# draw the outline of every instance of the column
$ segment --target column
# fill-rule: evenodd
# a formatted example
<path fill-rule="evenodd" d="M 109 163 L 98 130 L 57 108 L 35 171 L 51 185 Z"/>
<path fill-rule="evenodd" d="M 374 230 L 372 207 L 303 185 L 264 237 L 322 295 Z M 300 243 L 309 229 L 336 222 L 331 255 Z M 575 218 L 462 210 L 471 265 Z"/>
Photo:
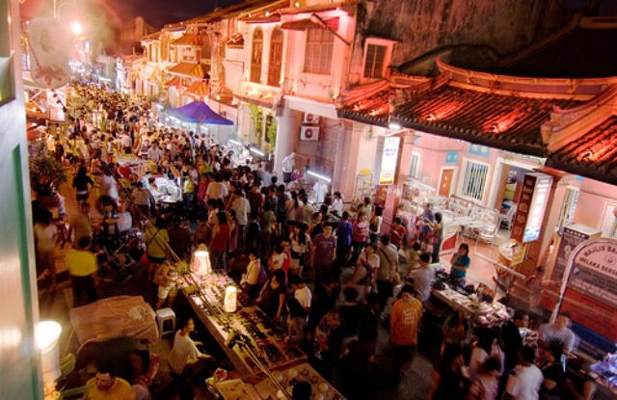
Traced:
<path fill-rule="evenodd" d="M 275 144 L 273 173 L 282 178 L 282 172 L 281 168 L 283 159 L 294 151 L 299 133 L 299 126 L 298 113 L 285 106 L 282 110 L 282 113 L 276 117 L 277 127 L 277 132 Z"/>
<path fill-rule="evenodd" d="M 333 191 L 340 191 L 345 201 L 353 199 L 356 180 L 356 168 L 360 151 L 360 141 L 362 134 L 361 126 L 358 132 L 354 128 L 355 123 L 351 121 L 343 119 L 339 121 L 344 124 L 337 140 L 337 157 L 334 168 L 332 185 Z"/>

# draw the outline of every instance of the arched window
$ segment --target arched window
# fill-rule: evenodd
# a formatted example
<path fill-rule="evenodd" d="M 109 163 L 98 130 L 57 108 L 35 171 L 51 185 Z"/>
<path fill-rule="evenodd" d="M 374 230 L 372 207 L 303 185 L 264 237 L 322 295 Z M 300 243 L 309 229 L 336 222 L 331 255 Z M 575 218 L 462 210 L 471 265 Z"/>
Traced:
<path fill-rule="evenodd" d="M 250 80 L 253 82 L 260 83 L 261 79 L 262 54 L 263 50 L 263 32 L 259 28 L 254 31 L 253 36 L 252 48 L 251 59 L 251 67 Z"/>
<path fill-rule="evenodd" d="M 282 61 L 283 51 L 283 33 L 281 29 L 275 28 L 272 33 L 270 45 L 269 70 L 268 73 L 268 86 L 280 86 L 281 72 Z"/>

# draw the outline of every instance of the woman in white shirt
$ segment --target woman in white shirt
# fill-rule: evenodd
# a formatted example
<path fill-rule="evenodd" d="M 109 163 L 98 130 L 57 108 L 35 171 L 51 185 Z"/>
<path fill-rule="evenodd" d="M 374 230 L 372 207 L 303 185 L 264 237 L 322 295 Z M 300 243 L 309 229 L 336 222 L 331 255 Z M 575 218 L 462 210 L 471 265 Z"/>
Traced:
<path fill-rule="evenodd" d="M 352 276 L 350 284 L 356 288 L 359 294 L 358 301 L 363 301 L 366 297 L 368 293 L 375 283 L 375 275 L 380 266 L 380 258 L 377 254 L 375 245 L 372 244 L 365 247 L 358 258 L 356 267 Z"/>
<path fill-rule="evenodd" d="M 473 348 L 469 364 L 469 374 L 472 379 L 476 379 L 483 363 L 490 357 L 493 357 L 499 360 L 501 366 L 500 371 L 500 376 L 503 371 L 504 354 L 498 343 L 496 332 L 489 328 L 479 328 L 475 333 L 477 337 L 477 341 Z"/>
<path fill-rule="evenodd" d="M 261 272 L 262 267 L 259 259 L 257 256 L 256 251 L 252 250 L 249 253 L 249 264 L 247 265 L 246 272 L 242 277 L 241 281 L 241 285 L 246 292 L 250 302 L 256 299 L 261 289 L 259 286 L 259 279 Z"/>
<path fill-rule="evenodd" d="M 302 224 L 297 224 L 293 226 L 290 236 L 291 248 L 291 259 L 290 266 L 291 272 L 298 275 L 302 275 L 302 271 L 305 262 L 306 256 L 310 250 L 311 242 L 311 238 L 306 232 L 306 226 Z"/>

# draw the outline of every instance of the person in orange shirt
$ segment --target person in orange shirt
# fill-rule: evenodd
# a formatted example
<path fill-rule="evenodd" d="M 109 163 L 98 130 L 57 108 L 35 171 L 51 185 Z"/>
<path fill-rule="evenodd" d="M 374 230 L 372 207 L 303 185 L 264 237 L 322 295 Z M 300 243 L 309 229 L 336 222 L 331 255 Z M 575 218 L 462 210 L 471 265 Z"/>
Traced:
<path fill-rule="evenodd" d="M 390 340 L 392 347 L 396 383 L 399 384 L 401 377 L 401 368 L 407 363 L 411 362 L 417 343 L 417 335 L 419 323 L 422 315 L 422 303 L 414 297 L 414 288 L 410 285 L 404 285 L 400 293 L 399 299 L 394 302 L 391 313 L 390 322 Z"/>

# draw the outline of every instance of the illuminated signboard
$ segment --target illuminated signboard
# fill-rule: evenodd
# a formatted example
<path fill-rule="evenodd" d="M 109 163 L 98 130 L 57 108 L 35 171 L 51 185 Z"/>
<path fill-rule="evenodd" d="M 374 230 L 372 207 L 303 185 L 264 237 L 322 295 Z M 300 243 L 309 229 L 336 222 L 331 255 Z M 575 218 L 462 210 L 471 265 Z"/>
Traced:
<path fill-rule="evenodd" d="M 514 220 L 511 237 L 516 240 L 523 243 L 534 241 L 539 238 L 542 224 L 553 179 L 551 176 L 539 173 L 533 173 L 525 175 L 516 215 Z"/>
<path fill-rule="evenodd" d="M 379 178 L 379 184 L 384 185 L 393 184 L 395 179 L 400 141 L 399 137 L 392 136 L 384 138 L 384 142 L 381 163 Z"/>

